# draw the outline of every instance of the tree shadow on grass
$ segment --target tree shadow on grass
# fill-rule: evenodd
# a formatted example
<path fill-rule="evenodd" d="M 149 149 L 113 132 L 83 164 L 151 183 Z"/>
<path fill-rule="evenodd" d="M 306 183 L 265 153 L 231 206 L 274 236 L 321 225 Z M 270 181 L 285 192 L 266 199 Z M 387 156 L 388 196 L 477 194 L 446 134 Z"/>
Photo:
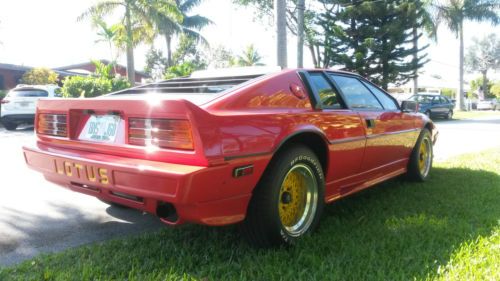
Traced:
<path fill-rule="evenodd" d="M 268 250 L 255 250 L 242 241 L 236 226 L 217 228 L 198 226 L 189 226 L 142 235 L 79 248 L 57 255 L 37 257 L 35 266 L 27 263 L 16 269 L 18 279 L 35 274 L 46 274 L 62 279 L 80 279 L 84 271 L 84 279 L 125 279 L 132 276 L 139 280 L 158 280 L 188 278 L 215 280 L 397 280 L 423 279 L 434 275 L 438 267 L 447 263 L 454 251 L 462 245 L 484 235 L 488 237 L 500 218 L 500 175 L 486 171 L 452 168 L 435 168 L 428 183 L 410 183 L 394 180 L 339 201 L 326 207 L 319 230 L 293 247 Z M 1 275 L 8 276 L 12 271 L 4 271 Z"/>

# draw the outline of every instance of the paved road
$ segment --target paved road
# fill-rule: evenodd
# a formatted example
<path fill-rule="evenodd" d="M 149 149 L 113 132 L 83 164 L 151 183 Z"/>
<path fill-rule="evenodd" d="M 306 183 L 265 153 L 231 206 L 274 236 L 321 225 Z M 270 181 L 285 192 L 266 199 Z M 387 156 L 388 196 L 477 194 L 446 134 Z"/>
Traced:
<path fill-rule="evenodd" d="M 164 226 L 155 217 L 137 211 L 108 206 L 94 198 L 65 190 L 45 181 L 41 175 L 26 168 L 20 147 L 33 141 L 32 128 L 21 129 L 15 132 L 8 132 L 0 126 L 0 173 L 1 177 L 0 198 L 0 266 L 14 264 L 43 252 L 52 252 L 88 243 L 160 229 Z M 440 131 L 439 139 L 434 152 L 438 161 L 463 153 L 482 150 L 491 147 L 500 146 L 500 118 L 494 119 L 481 119 L 461 121 L 438 121 L 437 125 Z"/>

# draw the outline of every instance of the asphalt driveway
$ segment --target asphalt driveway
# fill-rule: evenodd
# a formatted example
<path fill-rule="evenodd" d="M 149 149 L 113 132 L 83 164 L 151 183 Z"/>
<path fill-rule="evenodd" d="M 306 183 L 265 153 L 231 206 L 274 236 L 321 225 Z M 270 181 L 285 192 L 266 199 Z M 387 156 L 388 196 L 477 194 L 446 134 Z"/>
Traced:
<path fill-rule="evenodd" d="M 54 252 L 84 244 L 135 234 L 157 230 L 165 226 L 155 217 L 138 211 L 109 206 L 92 197 L 68 191 L 45 181 L 42 176 L 26 167 L 21 150 L 22 145 L 31 143 L 34 139 L 32 128 L 19 129 L 15 132 L 9 132 L 0 127 L 0 241 L 0 266 L 10 265 L 32 257 L 40 253 Z M 435 148 L 436 161 L 439 161 L 462 153 L 473 152 L 500 146 L 500 117 L 459 121 L 436 121 L 440 134 Z"/>

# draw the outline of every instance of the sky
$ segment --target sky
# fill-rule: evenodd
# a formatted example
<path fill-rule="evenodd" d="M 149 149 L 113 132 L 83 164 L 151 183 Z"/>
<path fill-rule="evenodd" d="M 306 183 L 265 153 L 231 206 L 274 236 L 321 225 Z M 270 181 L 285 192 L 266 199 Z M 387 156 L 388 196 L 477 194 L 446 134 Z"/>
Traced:
<path fill-rule="evenodd" d="M 106 43 L 95 43 L 98 37 L 88 21 L 77 21 L 77 17 L 95 2 L 94 0 L 0 0 L 0 63 L 8 63 L 20 65 L 54 67 L 74 64 L 96 59 L 109 59 L 109 49 Z M 275 65 L 275 38 L 273 28 L 265 21 L 255 21 L 255 10 L 236 6 L 229 0 L 206 0 L 194 11 L 212 20 L 214 24 L 201 31 L 212 47 L 223 45 L 238 55 L 246 45 L 253 44 L 263 57 L 263 62 L 269 65 Z M 431 60 L 422 71 L 429 75 L 439 75 L 450 84 L 458 80 L 458 39 L 443 25 L 439 30 L 437 43 L 432 42 L 427 51 Z M 465 47 L 470 46 L 472 37 L 481 37 L 489 33 L 500 34 L 500 27 L 492 27 L 491 25 L 465 22 Z M 288 35 L 288 46 L 289 67 L 295 67 L 296 47 L 296 38 Z M 150 47 L 142 45 L 135 50 L 135 63 L 138 70 L 143 70 L 145 53 Z M 312 67 L 312 60 L 305 48 L 305 67 Z M 159 39 L 155 42 L 156 48 L 164 48 L 164 40 Z M 122 54 L 118 61 L 125 65 L 125 54 Z M 500 75 L 494 73 L 500 80 Z"/>

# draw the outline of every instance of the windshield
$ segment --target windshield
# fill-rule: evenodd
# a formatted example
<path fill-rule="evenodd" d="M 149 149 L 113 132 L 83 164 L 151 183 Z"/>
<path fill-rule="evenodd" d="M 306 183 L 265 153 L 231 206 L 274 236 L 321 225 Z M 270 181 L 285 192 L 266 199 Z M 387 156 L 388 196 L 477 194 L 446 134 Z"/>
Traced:
<path fill-rule="evenodd" d="M 420 103 L 431 103 L 434 96 L 416 95 L 415 95 L 411 97 L 410 96 L 409 100 L 416 101 Z"/>
<path fill-rule="evenodd" d="M 9 91 L 8 97 L 48 97 L 48 92 L 43 90 L 37 89 L 17 89 L 10 92 Z"/>

